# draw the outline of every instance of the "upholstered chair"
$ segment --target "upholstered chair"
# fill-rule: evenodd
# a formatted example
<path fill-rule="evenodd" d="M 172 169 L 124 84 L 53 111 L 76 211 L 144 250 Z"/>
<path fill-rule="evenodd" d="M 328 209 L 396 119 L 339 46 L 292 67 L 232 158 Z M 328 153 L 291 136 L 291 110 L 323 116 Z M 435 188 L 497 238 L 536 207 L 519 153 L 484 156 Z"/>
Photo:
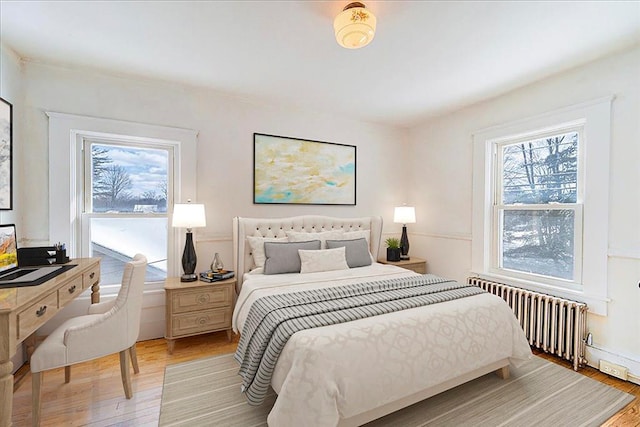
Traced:
<path fill-rule="evenodd" d="M 139 333 L 143 291 L 147 261 L 144 255 L 138 254 L 125 265 L 120 292 L 114 300 L 91 305 L 87 315 L 72 318 L 66 321 L 53 331 L 35 350 L 30 360 L 30 367 L 32 374 L 32 403 L 33 425 L 37 426 L 40 422 L 41 388 L 43 371 L 65 366 L 65 383 L 70 381 L 70 365 L 91 360 L 119 352 L 122 381 L 126 398 L 130 399 L 133 395 L 128 364 L 130 359 L 135 373 L 139 372 L 135 347 Z"/>

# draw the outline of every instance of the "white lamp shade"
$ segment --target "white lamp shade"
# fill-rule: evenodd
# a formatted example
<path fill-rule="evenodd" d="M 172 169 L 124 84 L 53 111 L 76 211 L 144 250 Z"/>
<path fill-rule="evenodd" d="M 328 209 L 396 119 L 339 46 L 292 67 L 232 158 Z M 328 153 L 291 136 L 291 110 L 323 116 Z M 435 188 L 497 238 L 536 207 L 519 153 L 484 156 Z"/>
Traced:
<path fill-rule="evenodd" d="M 394 223 L 398 223 L 407 224 L 416 222 L 415 209 L 414 207 L 403 206 L 401 207 L 395 207 L 394 214 Z"/>
<path fill-rule="evenodd" d="M 366 46 L 374 38 L 376 26 L 376 18 L 369 10 L 364 7 L 350 7 L 353 3 L 335 17 L 334 24 L 334 29 L 337 42 L 342 46 L 349 49 L 354 49 Z"/>
<path fill-rule="evenodd" d="M 172 227 L 189 228 L 202 227 L 206 226 L 206 222 L 205 209 L 203 204 L 175 204 L 174 206 L 172 222 Z"/>

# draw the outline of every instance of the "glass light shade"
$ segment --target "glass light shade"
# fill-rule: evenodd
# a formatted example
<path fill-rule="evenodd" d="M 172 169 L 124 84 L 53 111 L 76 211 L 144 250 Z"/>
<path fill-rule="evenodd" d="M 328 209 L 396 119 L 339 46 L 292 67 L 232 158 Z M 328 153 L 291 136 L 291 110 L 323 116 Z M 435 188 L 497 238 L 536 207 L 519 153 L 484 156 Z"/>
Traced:
<path fill-rule="evenodd" d="M 363 47 L 370 43 L 374 37 L 376 28 L 376 18 L 370 11 L 366 9 L 362 3 L 355 2 L 348 5 L 345 8 L 334 20 L 334 29 L 337 42 L 342 46 L 349 49 L 354 49 Z"/>
<path fill-rule="evenodd" d="M 403 206 L 401 207 L 395 207 L 394 214 L 394 223 L 398 223 L 407 224 L 416 222 L 415 209 L 414 207 Z"/>
<path fill-rule="evenodd" d="M 173 212 L 172 225 L 173 227 L 186 228 L 190 229 L 191 228 L 202 227 L 206 226 L 206 222 L 205 209 L 203 204 L 193 204 L 190 203 L 186 204 L 175 204 Z"/>

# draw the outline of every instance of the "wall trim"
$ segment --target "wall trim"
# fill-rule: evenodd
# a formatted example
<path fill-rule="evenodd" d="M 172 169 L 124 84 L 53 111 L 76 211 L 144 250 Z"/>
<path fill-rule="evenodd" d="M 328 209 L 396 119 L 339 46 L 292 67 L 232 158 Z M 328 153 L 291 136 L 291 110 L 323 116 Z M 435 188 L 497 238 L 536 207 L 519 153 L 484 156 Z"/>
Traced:
<path fill-rule="evenodd" d="M 629 376 L 628 381 L 640 385 L 640 361 L 626 356 L 617 354 L 613 351 L 595 346 L 586 345 L 586 357 L 588 366 L 599 369 L 599 363 L 601 359 L 629 368 Z"/>
<path fill-rule="evenodd" d="M 622 258 L 627 259 L 640 260 L 640 248 L 611 247 L 609 247 L 608 252 L 608 257 L 613 258 Z"/>
<path fill-rule="evenodd" d="M 408 234 L 423 237 L 442 239 L 461 240 L 468 241 L 472 241 L 472 235 L 469 233 L 446 233 L 424 232 L 413 232 Z"/>
<path fill-rule="evenodd" d="M 232 242 L 232 235 L 226 235 L 211 233 L 198 233 L 195 239 L 196 243 L 207 242 Z"/>

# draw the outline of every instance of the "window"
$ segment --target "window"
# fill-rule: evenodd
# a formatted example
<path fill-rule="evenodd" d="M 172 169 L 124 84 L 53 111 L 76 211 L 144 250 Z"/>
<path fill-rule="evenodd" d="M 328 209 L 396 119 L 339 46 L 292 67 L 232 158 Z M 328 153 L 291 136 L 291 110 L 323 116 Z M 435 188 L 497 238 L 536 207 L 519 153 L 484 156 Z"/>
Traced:
<path fill-rule="evenodd" d="M 569 287 L 580 285 L 582 266 L 582 185 L 580 160 L 582 127 L 578 127 L 493 143 L 495 161 L 493 165 L 495 180 L 492 223 L 493 247 L 492 270 L 503 274 L 543 281 Z"/>
<path fill-rule="evenodd" d="M 193 130 L 51 112 L 47 112 L 49 119 L 49 242 L 66 242 L 68 255 L 72 258 L 94 256 L 101 256 L 101 295 L 108 296 L 118 293 L 124 263 L 137 252 L 145 253 L 150 263 L 147 271 L 145 291 L 154 302 L 154 295 L 164 295 L 162 277 L 179 275 L 181 271 L 180 259 L 184 245 L 185 232 L 168 226 L 168 219 L 173 203 L 196 198 L 196 154 L 197 132 Z"/>
<path fill-rule="evenodd" d="M 172 199 L 171 194 L 173 147 L 156 143 L 136 144 L 117 141 L 100 141 L 85 139 L 83 148 L 84 160 L 84 190 L 84 206 L 81 218 L 83 232 L 81 240 L 83 254 L 101 257 L 101 284 L 106 285 L 119 284 L 124 264 L 139 252 L 145 254 L 149 262 L 146 274 L 146 282 L 163 281 L 167 275 L 167 246 L 168 228 L 167 201 Z"/>
<path fill-rule="evenodd" d="M 603 315 L 607 312 L 607 279 L 609 162 L 611 97 L 569 107 L 538 116 L 478 131 L 473 136 L 473 196 L 471 273 L 492 280 L 565 298 L 586 302 L 593 313 Z"/>

